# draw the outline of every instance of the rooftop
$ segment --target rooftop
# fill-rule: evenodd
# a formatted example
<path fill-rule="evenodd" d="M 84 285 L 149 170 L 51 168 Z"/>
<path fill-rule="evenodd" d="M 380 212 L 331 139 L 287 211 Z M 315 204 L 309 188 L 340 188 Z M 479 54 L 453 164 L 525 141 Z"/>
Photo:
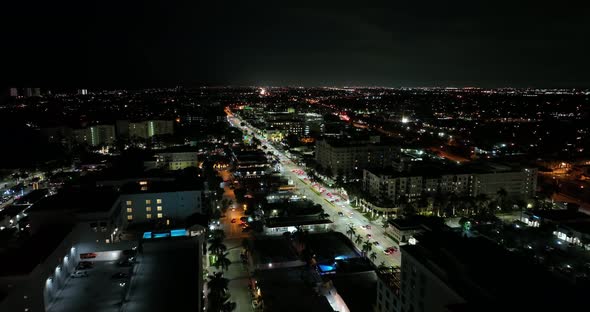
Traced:
<path fill-rule="evenodd" d="M 105 212 L 110 210 L 118 198 L 118 193 L 110 189 L 101 188 L 91 189 L 92 190 L 70 189 L 62 190 L 58 193 L 52 196 L 46 197 L 30 207 L 29 212 L 52 211 L 52 210 L 63 211 L 86 212 Z"/>
<path fill-rule="evenodd" d="M 433 227 L 444 227 L 444 221 L 442 218 L 434 217 L 430 217 L 424 216 L 417 215 L 404 218 L 400 218 L 388 221 L 391 225 L 401 230 L 408 230 L 421 228 L 425 226 L 432 228 Z"/>
<path fill-rule="evenodd" d="M 556 222 L 590 222 L 590 215 L 580 212 L 576 210 L 564 209 L 555 209 L 553 210 L 535 210 L 527 212 L 527 214 L 549 221 Z"/>
<path fill-rule="evenodd" d="M 338 293 L 343 299 L 350 311 L 371 311 L 376 300 L 377 286 L 377 274 L 373 271 L 367 271 L 363 272 L 360 272 L 344 274 L 337 274 L 329 278 L 331 278 Z"/>
<path fill-rule="evenodd" d="M 47 227 L 39 229 L 33 236 L 16 241 L 10 246 L 3 245 L 0 249 L 0 259 L 2 259 L 2 264 L 0 267 L 0 276 L 20 275 L 30 273 L 38 264 L 43 262 L 55 249 L 73 229 L 73 225 L 54 225 L 56 226 Z"/>
<path fill-rule="evenodd" d="M 471 238 L 462 237 L 454 233 L 429 232 L 419 237 L 417 245 L 406 245 L 401 247 L 404 256 L 409 256 L 416 259 L 429 270 L 453 289 L 470 303 L 476 303 L 491 308 L 508 309 L 512 310 L 521 307 L 531 310 L 540 309 L 544 311 L 549 307 L 565 311 L 565 306 L 570 304 L 575 305 L 580 303 L 578 291 L 566 281 L 558 280 L 551 275 L 542 268 L 516 255 L 509 252 L 500 246 L 484 238 L 479 237 Z"/>
<path fill-rule="evenodd" d="M 261 290 L 261 294 L 264 301 L 265 311 L 277 311 L 298 312 L 302 311 L 309 312 L 332 312 L 333 310 L 325 296 L 319 296 L 310 284 L 314 279 L 306 280 L 306 267 L 298 268 L 281 268 L 269 270 L 256 271 L 255 277 Z"/>
<path fill-rule="evenodd" d="M 124 185 L 120 188 L 120 192 L 124 194 L 149 193 L 175 192 L 182 191 L 203 190 L 203 181 L 195 179 L 189 183 L 187 182 L 184 183 L 176 181 L 143 181 L 136 183 L 131 182 Z"/>

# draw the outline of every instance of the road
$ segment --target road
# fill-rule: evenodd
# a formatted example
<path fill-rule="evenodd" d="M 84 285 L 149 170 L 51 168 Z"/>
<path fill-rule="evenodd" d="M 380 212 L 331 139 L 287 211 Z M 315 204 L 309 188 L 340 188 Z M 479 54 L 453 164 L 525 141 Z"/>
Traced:
<path fill-rule="evenodd" d="M 256 138 L 266 146 L 268 150 L 278 157 L 282 167 L 282 174 L 296 185 L 296 192 L 317 204 L 321 205 L 334 223 L 334 230 L 344 233 L 348 237 L 347 231 L 350 223 L 353 226 L 357 234 L 361 235 L 365 241 L 369 233 L 372 236 L 370 241 L 379 243 L 373 249 L 378 258 L 373 262 L 378 265 L 382 263 L 389 266 L 400 266 L 401 262 L 401 255 L 398 251 L 392 255 L 385 255 L 384 249 L 390 247 L 399 247 L 393 240 L 386 236 L 381 222 L 372 222 L 363 216 L 362 213 L 351 207 L 349 203 L 344 202 L 334 191 L 327 188 L 321 194 L 316 191 L 307 177 L 304 168 L 298 166 L 286 156 L 284 152 L 278 150 L 269 142 L 263 137 L 257 134 L 258 130 L 254 128 L 234 115 L 229 115 L 228 120 L 232 126 L 239 128 L 243 131 L 248 131 L 254 133 Z M 331 200 L 338 199 L 338 204 L 330 203 L 328 193 L 333 194 Z M 370 225 L 371 229 L 361 228 L 366 225 Z M 338 212 L 342 212 L 344 216 L 338 216 Z M 240 125 L 244 122 L 244 126 Z"/>

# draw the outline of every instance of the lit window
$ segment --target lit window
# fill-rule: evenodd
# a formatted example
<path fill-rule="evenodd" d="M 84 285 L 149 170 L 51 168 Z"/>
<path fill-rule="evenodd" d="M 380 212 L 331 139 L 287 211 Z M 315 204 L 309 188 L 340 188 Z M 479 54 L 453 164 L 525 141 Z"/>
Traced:
<path fill-rule="evenodd" d="M 146 218 L 149 219 L 151 219 L 152 215 L 153 214 L 146 214 Z"/>
<path fill-rule="evenodd" d="M 131 206 L 132 205 L 132 201 L 128 200 L 129 201 L 126 201 L 127 206 Z"/>
<path fill-rule="evenodd" d="M 151 207 L 147 206 L 149 207 L 146 207 L 146 211 L 150 212 L 151 211 Z"/>
<path fill-rule="evenodd" d="M 127 213 L 132 213 L 133 211 L 133 209 L 131 208 L 127 208 Z"/>
<path fill-rule="evenodd" d="M 133 216 L 132 215 L 128 215 L 127 218 L 127 220 L 132 220 L 133 218 Z"/>
<path fill-rule="evenodd" d="M 161 204 L 162 203 L 162 199 L 158 199 L 156 200 L 157 204 Z"/>
<path fill-rule="evenodd" d="M 163 214 L 162 213 L 158 213 L 157 216 L 157 218 L 162 218 L 163 216 Z"/>
<path fill-rule="evenodd" d="M 109 241 L 111 240 L 107 239 L 104 241 L 108 244 L 111 242 Z"/>
<path fill-rule="evenodd" d="M 149 199 L 144 202 L 147 204 L 151 204 L 151 199 L 150 201 Z"/>
<path fill-rule="evenodd" d="M 166 225 L 170 225 L 170 221 L 168 218 L 166 221 Z"/>
<path fill-rule="evenodd" d="M 148 182 L 146 181 L 140 181 L 139 184 L 142 185 L 147 185 Z"/>
<path fill-rule="evenodd" d="M 157 211 L 162 211 L 162 206 L 157 206 Z"/>

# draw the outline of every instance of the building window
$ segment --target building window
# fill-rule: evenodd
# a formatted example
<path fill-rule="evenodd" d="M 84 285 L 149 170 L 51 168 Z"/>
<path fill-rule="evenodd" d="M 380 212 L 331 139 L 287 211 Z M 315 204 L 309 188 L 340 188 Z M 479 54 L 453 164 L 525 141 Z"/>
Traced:
<path fill-rule="evenodd" d="M 156 200 L 157 204 L 161 204 L 162 203 L 162 199 L 158 199 Z"/>
<path fill-rule="evenodd" d="M 146 214 L 146 218 L 149 219 L 151 219 L 152 215 L 153 214 Z"/>
<path fill-rule="evenodd" d="M 149 212 L 151 211 L 151 207 L 147 206 L 149 207 L 146 207 L 146 211 Z"/>
<path fill-rule="evenodd" d="M 145 200 L 146 205 L 147 204 L 151 204 L 151 200 L 147 199 L 149 200 Z"/>
<path fill-rule="evenodd" d="M 132 213 L 133 211 L 133 209 L 131 208 L 127 208 L 127 213 Z"/>
<path fill-rule="evenodd" d="M 133 216 L 132 215 L 128 215 L 127 218 L 127 220 L 131 221 L 133 218 Z"/>
<path fill-rule="evenodd" d="M 162 206 L 157 206 L 157 211 L 162 211 Z"/>
<path fill-rule="evenodd" d="M 157 218 L 162 218 L 163 216 L 163 214 L 162 213 L 158 213 L 157 216 Z"/>
<path fill-rule="evenodd" d="M 127 199 L 126 204 L 127 206 L 131 206 L 132 205 L 132 201 L 128 200 Z"/>

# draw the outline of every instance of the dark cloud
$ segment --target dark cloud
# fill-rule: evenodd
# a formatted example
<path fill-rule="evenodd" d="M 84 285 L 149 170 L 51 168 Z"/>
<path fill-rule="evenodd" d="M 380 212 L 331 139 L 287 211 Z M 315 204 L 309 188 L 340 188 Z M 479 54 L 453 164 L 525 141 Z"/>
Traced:
<path fill-rule="evenodd" d="M 170 2 L 114 1 L 64 3 L 26 2 L 7 4 L 2 11 L 1 31 L 5 64 L 5 78 L 9 83 L 46 86 L 138 86 L 215 84 L 336 85 L 428 86 L 437 85 L 518 86 L 589 86 L 590 78 L 586 73 L 590 70 L 590 18 L 587 4 L 559 1 L 547 6 L 531 1 L 385 1 L 362 7 L 341 2 L 311 6 L 279 6 L 277 2 L 267 3 L 253 1 L 236 5 L 228 1 L 205 4 L 195 1 L 178 4 Z"/>

